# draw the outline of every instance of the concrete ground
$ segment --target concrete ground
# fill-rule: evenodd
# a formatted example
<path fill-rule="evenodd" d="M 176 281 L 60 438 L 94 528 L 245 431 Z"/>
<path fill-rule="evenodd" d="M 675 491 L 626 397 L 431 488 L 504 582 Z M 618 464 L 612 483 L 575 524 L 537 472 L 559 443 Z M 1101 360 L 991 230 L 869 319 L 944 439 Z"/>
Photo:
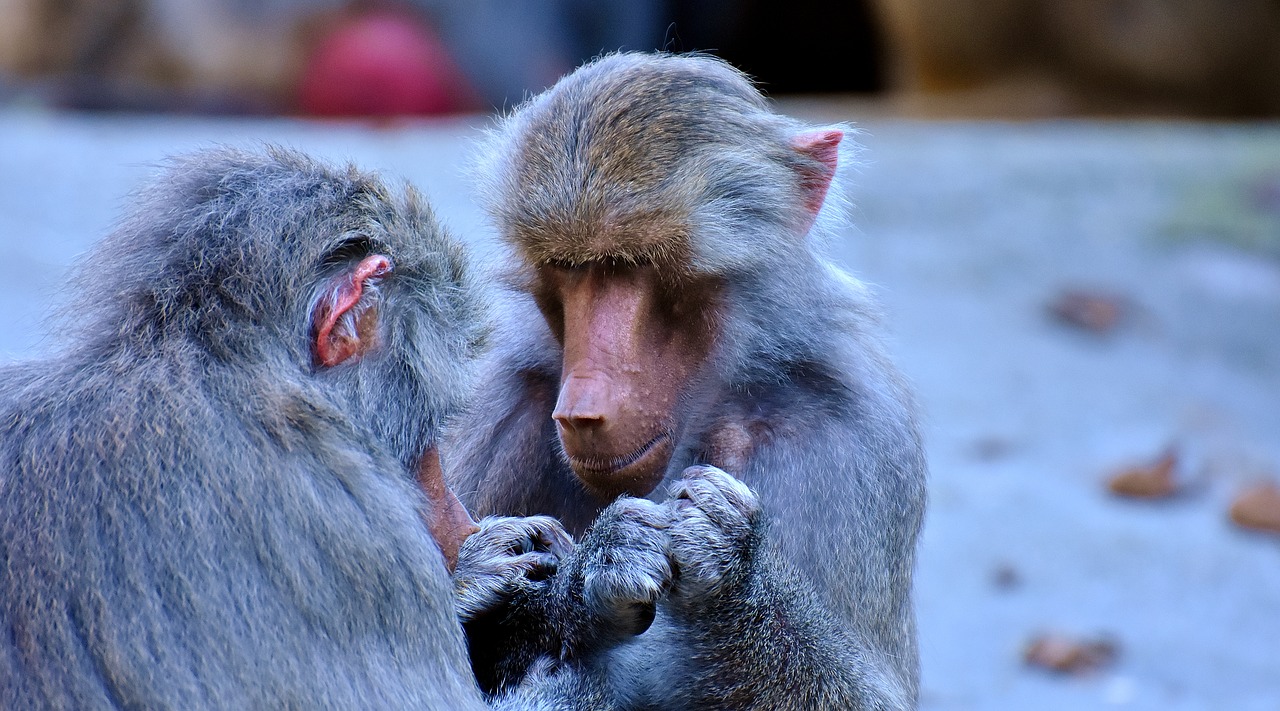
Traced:
<path fill-rule="evenodd" d="M 1237 530 L 1225 517 L 1229 501 L 1242 485 L 1280 473 L 1280 127 L 1157 123 L 916 123 L 881 117 L 862 123 L 865 165 L 852 185 L 856 225 L 833 246 L 835 257 L 876 288 L 886 304 L 894 352 L 924 403 L 932 472 L 932 499 L 920 553 L 917 587 L 925 709 L 1280 709 L 1280 537 Z M 11 109 L 0 112 L 0 360 L 39 353 L 43 324 L 69 262 L 110 227 L 126 196 L 163 156 L 218 142 L 279 142 L 332 158 L 346 158 L 420 185 L 448 225 L 492 256 L 492 234 L 470 198 L 462 173 L 469 139 L 483 119 L 375 127 L 301 122 L 69 116 Z M 1027 640 L 1042 630 L 1110 637 L 1120 650 L 1113 665 L 1085 676 L 1058 676 L 1025 667 L 1020 659 Z M 1117 466 L 1150 459 L 1168 445 L 1177 445 L 1186 493 L 1164 503 L 1136 503 L 1108 497 L 1102 479 Z M 1097 334 L 1066 327 L 1050 318 L 1045 306 L 1067 286 L 1117 294 L 1126 310 L 1114 333 Z M 846 119 L 833 104 L 805 103 L 790 110 Z"/>

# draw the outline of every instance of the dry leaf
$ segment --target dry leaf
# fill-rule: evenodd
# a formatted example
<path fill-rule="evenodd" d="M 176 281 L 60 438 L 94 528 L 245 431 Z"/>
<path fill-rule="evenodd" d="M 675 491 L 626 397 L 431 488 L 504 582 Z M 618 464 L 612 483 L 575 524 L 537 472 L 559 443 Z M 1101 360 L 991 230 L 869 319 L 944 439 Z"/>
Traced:
<path fill-rule="evenodd" d="M 1117 646 L 1112 640 L 1106 638 L 1086 639 L 1079 639 L 1060 634 L 1046 633 L 1033 638 L 1024 651 L 1024 662 L 1029 665 L 1064 674 L 1081 675 L 1097 670 L 1113 662 L 1118 653 Z"/>
<path fill-rule="evenodd" d="M 1269 532 L 1280 533 L 1280 486 L 1270 481 L 1245 489 L 1235 498 L 1230 509 L 1230 517 L 1233 522 L 1242 527 Z"/>
<path fill-rule="evenodd" d="M 1107 481 L 1107 487 L 1112 494 L 1123 497 L 1148 499 L 1167 498 L 1177 493 L 1179 487 L 1175 475 L 1178 462 L 1177 452 L 1170 447 L 1154 461 L 1148 464 L 1131 466 L 1114 473 Z"/>
<path fill-rule="evenodd" d="M 1118 324 L 1124 312 L 1124 300 L 1116 295 L 1077 289 L 1065 289 L 1049 305 L 1050 313 L 1062 322 L 1075 327 L 1101 334 L 1113 331 Z"/>

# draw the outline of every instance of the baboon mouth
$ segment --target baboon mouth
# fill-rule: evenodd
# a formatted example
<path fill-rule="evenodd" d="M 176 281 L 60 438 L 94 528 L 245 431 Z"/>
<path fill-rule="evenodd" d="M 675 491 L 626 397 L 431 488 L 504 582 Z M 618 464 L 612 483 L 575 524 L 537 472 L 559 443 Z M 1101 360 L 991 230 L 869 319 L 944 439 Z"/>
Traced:
<path fill-rule="evenodd" d="M 614 497 L 623 493 L 635 496 L 644 496 L 653 490 L 661 480 L 665 465 L 671 454 L 671 439 L 669 433 L 662 432 L 640 447 L 625 455 L 614 457 L 600 457 L 596 456 L 580 457 L 569 454 L 568 458 L 571 466 L 580 479 L 593 488 Z"/>
<path fill-rule="evenodd" d="M 587 471 L 597 474 L 611 474 L 626 468 L 636 463 L 661 444 L 669 439 L 669 434 L 661 433 L 630 453 L 616 457 L 602 457 L 596 456 L 578 457 L 570 454 L 569 459 L 574 469 L 580 471 Z"/>

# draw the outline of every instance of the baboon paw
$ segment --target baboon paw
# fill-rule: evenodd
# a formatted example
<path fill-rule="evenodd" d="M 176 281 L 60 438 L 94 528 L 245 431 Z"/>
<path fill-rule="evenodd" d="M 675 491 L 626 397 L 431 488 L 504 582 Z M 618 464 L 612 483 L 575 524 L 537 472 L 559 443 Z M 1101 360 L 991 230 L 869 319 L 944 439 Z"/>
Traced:
<path fill-rule="evenodd" d="M 519 517 L 495 517 L 484 518 L 479 524 L 480 530 L 466 539 L 460 548 L 458 564 L 453 577 L 456 596 L 455 607 L 461 620 L 467 622 L 502 605 L 522 586 L 543 581 L 555 574 L 562 560 L 574 552 L 573 540 L 556 519 L 545 516 Z"/>
<path fill-rule="evenodd" d="M 643 633 L 654 620 L 657 602 L 669 589 L 672 575 L 667 535 L 668 515 L 663 508 L 647 500 L 625 497 L 616 501 L 602 513 L 584 540 L 583 597 L 589 609 L 599 618 L 625 636 Z"/>
<path fill-rule="evenodd" d="M 720 587 L 727 575 L 742 567 L 756 541 L 755 530 L 762 514 L 758 497 L 742 482 L 720 469 L 710 466 L 696 466 L 685 469 L 683 479 L 671 487 L 671 498 L 666 505 L 670 509 L 671 527 L 669 532 L 673 557 L 680 576 L 673 592 L 674 597 L 691 600 L 709 595 Z"/>
<path fill-rule="evenodd" d="M 761 509 L 758 497 L 747 485 L 720 468 L 708 465 L 699 465 L 686 468 L 682 473 L 683 478 L 672 486 L 670 493 L 673 500 L 685 501 L 701 510 L 716 524 L 727 529 L 750 528 L 759 516 Z"/>

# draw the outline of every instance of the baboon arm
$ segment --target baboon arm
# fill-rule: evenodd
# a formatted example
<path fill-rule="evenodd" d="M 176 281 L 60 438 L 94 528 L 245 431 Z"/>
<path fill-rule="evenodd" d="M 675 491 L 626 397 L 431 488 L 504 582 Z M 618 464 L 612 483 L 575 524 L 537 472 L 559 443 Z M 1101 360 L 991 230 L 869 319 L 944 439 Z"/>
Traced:
<path fill-rule="evenodd" d="M 833 616 L 807 587 L 807 581 L 775 553 L 768 554 L 736 591 L 730 590 L 707 605 L 671 611 L 671 617 L 656 624 L 639 644 L 616 655 L 614 681 L 641 682 L 645 689 L 630 688 L 622 695 L 642 699 L 652 708 L 725 710 L 768 709 L 845 709 L 898 711 L 916 708 L 911 694 L 903 689 L 891 666 L 846 623 Z M 644 673 L 627 674 L 625 670 L 642 668 Z"/>
<path fill-rule="evenodd" d="M 841 708 L 875 710 L 904 710 L 916 707 L 910 693 L 903 689 L 892 665 L 853 628 L 827 610 L 826 603 L 810 590 L 808 581 L 778 555 L 770 551 L 760 563 L 753 593 L 747 596 L 749 607 L 741 613 L 730 611 L 738 619 L 756 620 L 758 624 L 740 634 L 737 639 L 747 648 L 733 658 L 749 660 L 757 669 L 737 671 L 741 693 L 753 694 L 757 708 Z M 772 672 L 775 681 L 757 688 L 757 680 L 767 679 Z"/>
<path fill-rule="evenodd" d="M 804 582 L 800 589 L 789 593 L 837 632 L 830 644 L 855 650 L 858 664 L 884 673 L 865 673 L 868 683 L 888 698 L 914 699 L 918 681 L 918 667 L 910 661 L 915 658 L 915 638 L 910 589 L 916 539 L 921 524 L 925 495 L 925 463 L 913 425 L 873 429 L 835 419 L 808 423 L 806 442 L 779 442 L 759 449 L 744 480 L 759 492 L 769 516 L 768 540 L 781 561 L 758 560 L 763 570 L 778 569 Z M 802 472 L 804 479 L 777 477 L 779 471 Z"/>

